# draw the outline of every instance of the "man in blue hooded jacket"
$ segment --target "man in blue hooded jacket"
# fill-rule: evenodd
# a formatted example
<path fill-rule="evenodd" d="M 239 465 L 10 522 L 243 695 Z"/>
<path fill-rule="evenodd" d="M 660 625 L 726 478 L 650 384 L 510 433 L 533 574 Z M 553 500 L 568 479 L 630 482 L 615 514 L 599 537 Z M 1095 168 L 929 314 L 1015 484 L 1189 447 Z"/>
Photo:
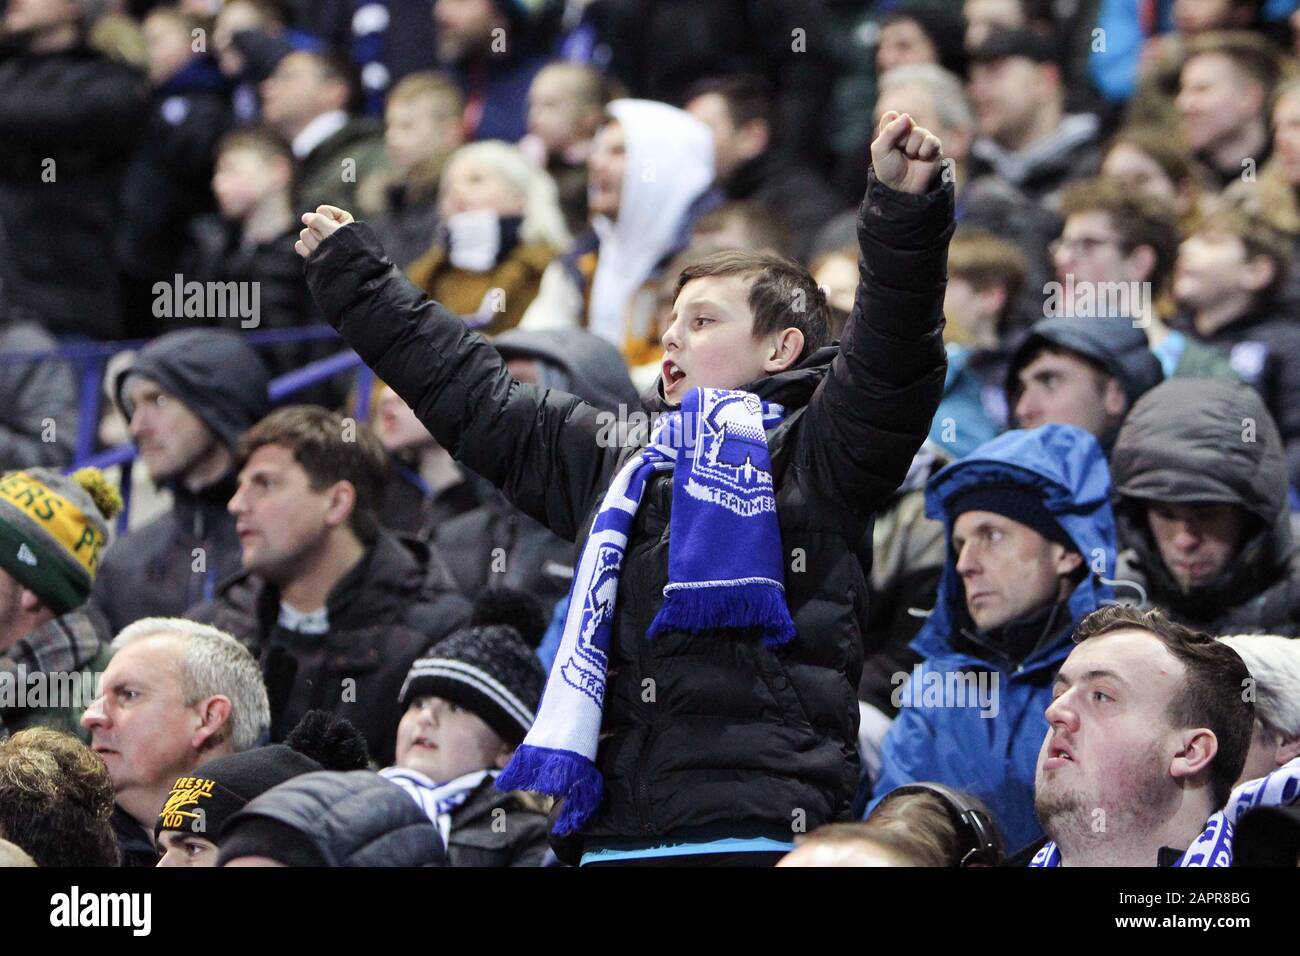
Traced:
<path fill-rule="evenodd" d="M 1072 648 L 1071 636 L 1078 621 L 1114 596 L 1102 577 L 1113 573 L 1116 550 L 1109 475 L 1102 449 L 1092 435 L 1074 426 L 1052 425 L 1004 433 L 934 476 L 925 491 L 927 516 L 942 521 L 949 546 L 933 612 L 911 647 L 925 659 L 911 673 L 894 676 L 899 715 L 884 741 L 882 774 L 876 785 L 876 800 L 898 786 L 917 781 L 939 782 L 971 792 L 990 806 L 1011 848 L 1024 845 L 1042 834 L 1034 809 L 1035 764 L 1047 726 L 1043 713 L 1051 698 L 1053 676 Z"/>

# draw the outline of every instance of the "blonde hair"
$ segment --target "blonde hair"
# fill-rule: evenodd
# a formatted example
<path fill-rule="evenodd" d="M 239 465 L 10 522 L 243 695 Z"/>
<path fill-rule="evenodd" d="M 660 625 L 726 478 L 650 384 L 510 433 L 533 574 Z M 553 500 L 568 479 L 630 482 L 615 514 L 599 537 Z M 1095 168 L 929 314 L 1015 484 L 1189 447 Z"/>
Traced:
<path fill-rule="evenodd" d="M 566 248 L 571 240 L 559 203 L 557 186 L 551 176 L 534 163 L 516 146 L 497 140 L 490 140 L 468 144 L 457 149 L 448 159 L 444 174 L 457 162 L 478 163 L 498 177 L 524 201 L 523 221 L 520 228 L 520 239 L 524 242 L 544 243 L 558 250 Z"/>

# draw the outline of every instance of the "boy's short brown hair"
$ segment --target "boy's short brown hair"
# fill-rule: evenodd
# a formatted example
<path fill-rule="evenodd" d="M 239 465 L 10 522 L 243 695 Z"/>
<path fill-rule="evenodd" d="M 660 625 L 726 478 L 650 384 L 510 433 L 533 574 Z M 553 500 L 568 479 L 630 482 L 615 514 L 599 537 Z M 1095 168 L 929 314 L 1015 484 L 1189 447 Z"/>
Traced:
<path fill-rule="evenodd" d="M 460 88 L 446 76 L 433 71 L 419 71 L 406 75 L 389 91 L 386 103 L 407 102 L 423 98 L 427 98 L 432 101 L 434 108 L 432 112 L 440 118 L 459 117 L 464 111 L 464 99 Z"/>
<path fill-rule="evenodd" d="M 1105 178 L 1094 178 L 1070 183 L 1063 192 L 1059 211 L 1062 218 L 1067 219 L 1072 215 L 1098 212 L 1107 215 L 1111 228 L 1118 234 L 1120 248 L 1126 256 L 1143 245 L 1151 248 L 1156 258 L 1149 280 L 1157 294 L 1172 273 L 1178 255 L 1179 237 L 1176 213 L 1168 204 L 1144 194 L 1117 180 Z"/>
<path fill-rule="evenodd" d="M 572 61 L 555 61 L 544 66 L 538 74 L 558 75 L 570 82 L 580 106 L 596 111 L 602 112 L 611 100 L 616 98 L 615 82 L 599 70 L 589 65 Z"/>
<path fill-rule="evenodd" d="M 1006 301 L 998 323 L 1000 329 L 1008 314 L 1013 310 L 1022 290 L 1028 270 L 1028 262 L 1023 252 L 1015 245 L 984 230 L 966 228 L 956 230 L 950 244 L 948 260 L 949 277 L 962 279 L 978 291 L 1001 286 L 1006 292 Z"/>
<path fill-rule="evenodd" d="M 255 451 L 267 445 L 280 446 L 290 451 L 295 461 L 306 472 L 312 491 L 320 491 L 339 481 L 349 481 L 355 492 L 355 504 L 349 519 L 351 529 L 364 544 L 373 541 L 379 530 L 378 512 L 389 470 L 387 456 L 381 443 L 369 428 L 339 414 L 314 405 L 298 405 L 278 409 L 261 420 L 242 436 L 237 447 L 237 465 L 242 468 Z"/>
<path fill-rule="evenodd" d="M 830 342 L 830 310 L 824 293 L 807 270 L 791 260 L 775 254 L 763 252 L 729 250 L 713 253 L 682 270 L 675 289 L 678 296 L 686 284 L 696 279 L 737 276 L 752 280 L 747 301 L 754 318 L 753 334 L 755 338 L 789 328 L 798 328 L 804 336 L 804 348 L 795 361 L 795 366 Z"/>
<path fill-rule="evenodd" d="M 1234 236 L 1243 244 L 1247 261 L 1263 256 L 1274 263 L 1274 275 L 1270 283 L 1255 295 L 1255 304 L 1266 304 L 1274 299 L 1287 282 L 1293 265 L 1291 244 L 1280 232 L 1258 217 L 1240 209 L 1221 206 L 1199 219 L 1189 230 L 1189 235 L 1209 234 Z"/>
<path fill-rule="evenodd" d="M 1263 36 L 1248 30 L 1218 30 L 1196 35 L 1187 42 L 1183 61 L 1184 65 L 1195 57 L 1210 54 L 1222 55 L 1232 62 L 1235 68 L 1262 86 L 1265 91 L 1265 109 L 1272 100 L 1273 92 L 1283 75 L 1283 61 L 1276 46 Z"/>
<path fill-rule="evenodd" d="M 214 153 L 214 159 L 219 160 L 225 153 L 238 150 L 247 150 L 255 153 L 268 163 L 277 160 L 282 160 L 287 163 L 290 172 L 289 191 L 293 191 L 296 171 L 296 161 L 290 145 L 282 136 L 267 127 L 253 127 L 244 129 L 237 129 L 226 133 L 218 140 Z"/>

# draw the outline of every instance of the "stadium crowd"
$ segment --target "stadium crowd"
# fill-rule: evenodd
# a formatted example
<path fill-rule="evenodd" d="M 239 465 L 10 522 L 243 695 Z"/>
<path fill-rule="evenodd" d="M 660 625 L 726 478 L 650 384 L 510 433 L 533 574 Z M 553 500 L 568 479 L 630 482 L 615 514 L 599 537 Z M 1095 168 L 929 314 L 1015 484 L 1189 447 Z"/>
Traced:
<path fill-rule="evenodd" d="M 6 0 L 0 32 L 0 865 L 75 866 L 1300 866 L 1300 0 Z"/>

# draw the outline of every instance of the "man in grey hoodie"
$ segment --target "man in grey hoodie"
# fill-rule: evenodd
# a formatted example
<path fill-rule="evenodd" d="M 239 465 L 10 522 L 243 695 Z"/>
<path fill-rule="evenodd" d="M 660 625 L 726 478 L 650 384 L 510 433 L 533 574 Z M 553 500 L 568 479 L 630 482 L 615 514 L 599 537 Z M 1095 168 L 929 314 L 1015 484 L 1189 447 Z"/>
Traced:
<path fill-rule="evenodd" d="M 234 448 L 240 435 L 268 411 L 267 373 L 258 355 L 233 332 L 193 328 L 155 338 L 117 378 L 113 386 L 117 402 L 130 424 L 130 433 L 154 484 L 168 487 L 174 496 L 171 511 L 118 540 L 106 553 L 91 599 L 115 632 L 143 616 L 181 616 L 186 609 L 214 596 L 217 581 L 240 569 L 240 551 L 233 518 L 225 508 L 235 489 Z"/>

